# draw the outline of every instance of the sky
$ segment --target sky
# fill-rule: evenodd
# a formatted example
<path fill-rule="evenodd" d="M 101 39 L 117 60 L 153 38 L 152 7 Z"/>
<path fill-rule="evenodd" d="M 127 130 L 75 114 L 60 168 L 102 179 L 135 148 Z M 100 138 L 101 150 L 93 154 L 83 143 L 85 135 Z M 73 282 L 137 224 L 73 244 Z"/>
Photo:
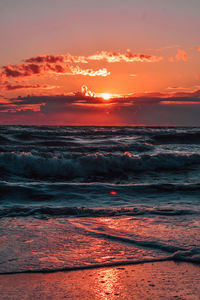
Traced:
<path fill-rule="evenodd" d="M 200 126 L 200 39 L 199 35 L 200 21 L 199 15 L 200 7 L 200 0 L 103 0 L 99 1 L 95 0 L 0 0 L 0 124 L 55 125 L 152 125 L 181 126 Z"/>

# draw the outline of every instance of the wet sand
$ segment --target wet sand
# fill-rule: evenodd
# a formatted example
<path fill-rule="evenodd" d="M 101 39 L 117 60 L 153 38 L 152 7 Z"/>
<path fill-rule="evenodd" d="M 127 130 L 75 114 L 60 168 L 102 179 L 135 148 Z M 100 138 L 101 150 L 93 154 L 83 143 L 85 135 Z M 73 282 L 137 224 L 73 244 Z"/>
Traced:
<path fill-rule="evenodd" d="M 66 272 L 21 274 L 5 275 L 0 275 L 0 299 L 10 299 L 14 300 L 23 299 L 101 299 L 155 299 L 161 299 L 168 300 L 172 299 L 185 300 L 200 300 L 200 266 L 186 263 L 164 262 L 155 263 L 148 263 L 137 265 L 104 268 Z"/>

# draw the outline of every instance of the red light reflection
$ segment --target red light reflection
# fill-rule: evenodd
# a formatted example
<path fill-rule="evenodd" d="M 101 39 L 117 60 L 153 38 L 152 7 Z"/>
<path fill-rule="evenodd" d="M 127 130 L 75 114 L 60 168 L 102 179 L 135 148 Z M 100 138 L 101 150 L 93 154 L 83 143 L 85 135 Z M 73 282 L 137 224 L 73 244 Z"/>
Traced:
<path fill-rule="evenodd" d="M 112 195 L 116 195 L 119 194 L 115 191 L 110 191 L 110 194 Z"/>

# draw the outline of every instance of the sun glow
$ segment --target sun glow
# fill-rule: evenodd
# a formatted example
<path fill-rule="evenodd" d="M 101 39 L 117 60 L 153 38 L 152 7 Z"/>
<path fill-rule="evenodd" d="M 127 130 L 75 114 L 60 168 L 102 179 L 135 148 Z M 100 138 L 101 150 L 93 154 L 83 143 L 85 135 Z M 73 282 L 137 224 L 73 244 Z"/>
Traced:
<path fill-rule="evenodd" d="M 112 97 L 111 94 L 107 93 L 101 93 L 101 95 L 100 95 L 104 100 L 108 100 Z"/>

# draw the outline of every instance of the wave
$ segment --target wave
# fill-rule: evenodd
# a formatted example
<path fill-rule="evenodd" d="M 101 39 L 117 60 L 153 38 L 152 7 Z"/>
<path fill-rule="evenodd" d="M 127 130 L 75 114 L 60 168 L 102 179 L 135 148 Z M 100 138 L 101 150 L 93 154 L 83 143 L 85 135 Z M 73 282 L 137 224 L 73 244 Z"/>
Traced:
<path fill-rule="evenodd" d="M 21 206 L 16 206 L 1 208 L 0 211 L 0 217 L 19 217 L 34 216 L 38 218 L 51 217 L 57 217 L 62 216 L 67 217 L 71 216 L 78 217 L 108 217 L 124 215 L 128 216 L 145 215 L 163 215 L 167 216 L 192 215 L 199 214 L 199 212 L 194 210 L 188 209 L 182 209 L 160 208 L 140 208 L 136 207 L 112 208 L 95 208 L 79 207 L 51 206 Z"/>
<path fill-rule="evenodd" d="M 156 143 L 161 144 L 200 144 L 200 132 L 176 132 L 174 133 L 163 133 L 155 135 L 152 136 L 152 138 Z"/>
<path fill-rule="evenodd" d="M 196 263 L 200 264 L 200 248 L 195 246 L 187 248 L 185 248 L 168 244 L 166 244 L 162 242 L 150 240 L 143 240 L 133 239 L 122 236 L 117 236 L 109 233 L 99 232 L 100 231 L 94 229 L 90 230 L 86 229 L 86 232 L 91 235 L 100 238 L 102 238 L 123 243 L 130 244 L 144 248 L 149 249 L 158 250 L 162 252 L 168 253 L 172 254 L 170 256 L 160 259 L 169 260 L 184 261 Z M 85 230 L 83 226 L 81 224 L 77 224 L 78 228 Z"/>
<path fill-rule="evenodd" d="M 161 258 L 153 258 L 129 260 L 124 260 L 106 263 L 90 264 L 75 266 L 69 266 L 46 268 L 30 268 L 14 271 L 12 271 L 0 272 L 0 274 L 5 275 L 23 273 L 49 273 L 65 271 L 74 271 L 92 269 L 111 267 L 112 267 L 141 264 L 148 263 L 159 262 L 168 261 L 189 262 L 189 263 L 200 264 L 200 248 L 195 247 L 189 250 L 175 251 L 172 255 L 160 257 Z"/>
<path fill-rule="evenodd" d="M 200 183 L 188 183 L 184 184 L 177 183 L 169 184 L 160 182 L 156 184 L 152 183 L 144 184 L 120 184 L 96 183 L 48 182 L 8 182 L 0 181 L 0 196 L 1 206 L 8 203 L 13 205 L 22 204 L 28 206 L 38 204 L 42 205 L 42 203 L 46 204 L 47 202 L 51 204 L 58 203 L 63 206 L 80 206 L 89 205 L 89 207 L 102 207 L 103 205 L 108 208 L 108 201 L 110 206 L 115 205 L 127 206 L 128 204 L 132 206 L 138 203 L 146 203 L 154 205 L 152 201 L 153 198 L 157 199 L 158 198 L 166 203 L 169 201 L 169 194 L 170 192 L 170 197 L 174 202 L 181 197 L 182 201 L 188 200 L 194 203 L 198 201 L 200 194 Z M 167 214 L 174 214 L 174 211 L 168 210 Z M 166 212 L 161 210 L 159 214 L 165 214 Z M 114 190 L 114 196 L 112 193 Z"/>
<path fill-rule="evenodd" d="M 147 143 L 134 143 L 124 144 L 119 142 L 119 143 L 114 144 L 114 142 L 105 143 L 107 142 L 105 141 L 102 145 L 102 140 L 101 142 L 97 142 L 93 144 L 88 143 L 84 145 L 80 142 L 74 141 L 61 140 L 63 139 L 58 140 L 53 140 L 41 141 L 39 142 L 35 141 L 35 145 L 39 146 L 40 147 L 50 147 L 55 149 L 55 147 L 62 151 L 63 152 L 68 152 L 89 153 L 98 152 L 98 151 L 111 153 L 114 152 L 134 151 L 135 152 L 144 152 L 149 151 L 154 149 L 154 145 Z"/>
<path fill-rule="evenodd" d="M 88 144 L 84 145 L 80 143 L 64 141 L 63 140 L 55 141 L 57 140 L 52 141 L 43 141 L 41 142 L 35 141 L 31 144 L 27 143 L 24 146 L 24 143 L 20 144 L 15 143 L 9 144 L 11 145 L 1 143 L 0 149 L 0 153 L 17 152 L 30 152 L 34 151 L 38 152 L 38 150 L 41 152 L 52 152 L 71 153 L 90 154 L 95 153 L 100 151 L 103 153 L 111 153 L 128 152 L 130 151 L 136 153 L 146 152 L 154 150 L 154 146 L 148 143 L 137 143 L 122 145 L 124 144 L 108 145 Z"/>
<path fill-rule="evenodd" d="M 63 132 L 60 136 L 56 131 L 50 134 L 46 133 L 40 133 L 24 132 L 16 134 L 8 135 L 10 134 L 0 134 L 0 143 L 3 145 L 0 149 L 1 152 L 17 151 L 27 151 L 27 149 L 34 150 L 47 151 L 51 151 L 70 152 L 91 153 L 100 151 L 109 153 L 113 152 L 123 152 L 127 151 L 142 152 L 151 151 L 154 149 L 154 145 L 146 141 L 138 140 L 134 138 L 130 138 L 128 141 L 120 137 L 117 139 L 107 139 L 107 137 L 103 137 L 103 138 L 98 135 L 91 137 L 90 135 L 89 137 L 80 135 L 80 137 L 64 135 Z"/>
<path fill-rule="evenodd" d="M 0 142 L 1 144 L 5 144 L 10 143 L 10 141 L 9 137 L 2 135 L 0 135 Z"/>
<path fill-rule="evenodd" d="M 94 138 L 104 138 L 108 137 L 112 138 L 127 137 L 141 138 L 145 139 L 151 138 L 159 142 L 170 142 L 174 143 L 178 142 L 189 143 L 195 142 L 200 143 L 200 132 L 199 128 L 169 127 L 103 127 L 93 127 L 95 126 L 84 127 L 78 126 L 80 127 L 71 126 L 73 127 L 61 126 L 0 126 L 0 130 L 1 134 L 7 137 L 9 136 L 18 140 L 25 141 L 40 139 L 44 140 L 47 139 L 56 138 L 56 139 L 65 137 L 76 137 L 93 139 Z"/>
<path fill-rule="evenodd" d="M 108 263 L 103 263 L 87 265 L 77 266 L 66 266 L 55 268 L 38 268 L 32 269 L 34 268 L 29 268 L 21 270 L 13 271 L 0 272 L 1 275 L 5 275 L 23 273 L 52 273 L 64 271 L 75 271 L 93 269 L 103 268 L 110 267 L 124 266 L 129 265 L 140 264 L 156 262 L 168 261 L 173 259 L 167 257 L 163 257 L 165 258 L 151 259 L 135 260 L 119 261 Z"/>
<path fill-rule="evenodd" d="M 129 153 L 125 153 L 117 155 L 104 155 L 101 153 L 97 153 L 89 155 L 54 155 L 50 153 L 0 153 L 0 171 L 4 174 L 16 175 L 24 177 L 41 179 L 46 178 L 58 179 L 61 178 L 68 180 L 78 178 L 95 178 L 99 176 L 103 178 L 109 178 L 126 177 L 132 173 L 145 172 L 145 173 L 158 171 L 160 170 L 167 171 L 184 170 L 193 166 L 197 167 L 200 163 L 200 155 L 198 154 L 183 155 L 174 153 L 161 154 L 163 153 L 148 155 L 147 154 L 141 155 L 132 155 Z"/>

